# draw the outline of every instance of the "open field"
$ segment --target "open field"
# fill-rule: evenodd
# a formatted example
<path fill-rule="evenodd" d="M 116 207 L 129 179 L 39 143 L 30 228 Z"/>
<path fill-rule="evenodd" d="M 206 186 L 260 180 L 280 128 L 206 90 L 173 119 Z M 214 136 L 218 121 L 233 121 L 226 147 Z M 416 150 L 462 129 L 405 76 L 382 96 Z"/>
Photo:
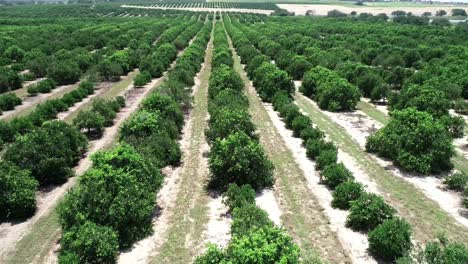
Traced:
<path fill-rule="evenodd" d="M 0 263 L 68 264 L 73 263 L 268 264 L 272 263 L 415 264 L 465 263 L 468 258 L 468 74 L 468 22 L 450 23 L 450 15 L 434 19 L 417 15 L 429 10 L 452 9 L 452 5 L 386 2 L 366 3 L 362 7 L 348 1 L 180 1 L 164 0 L 157 2 L 130 2 L 56 5 L 50 4 L 0 6 L 0 229 Z M 324 17 L 332 9 L 372 13 L 367 15 Z M 313 8 L 315 17 L 292 16 L 281 7 L 300 15 Z M 401 10 L 413 13 L 388 17 L 378 14 Z M 462 8 L 456 17 L 467 18 Z"/>
<path fill-rule="evenodd" d="M 386 4 L 382 3 L 367 3 L 363 6 L 353 5 L 345 5 L 323 4 L 278 4 L 278 7 L 285 9 L 298 15 L 304 15 L 309 10 L 313 11 L 311 15 L 326 16 L 329 11 L 333 10 L 337 10 L 342 12 L 348 14 L 355 10 L 358 13 L 370 13 L 374 15 L 384 13 L 390 16 L 393 11 L 402 10 L 406 12 L 410 12 L 420 17 L 425 12 L 431 12 L 434 16 L 437 11 L 442 9 L 450 13 L 450 10 L 454 8 L 460 8 L 468 10 L 468 7 L 464 6 L 444 5 L 423 5 L 399 3 L 390 3 Z"/>

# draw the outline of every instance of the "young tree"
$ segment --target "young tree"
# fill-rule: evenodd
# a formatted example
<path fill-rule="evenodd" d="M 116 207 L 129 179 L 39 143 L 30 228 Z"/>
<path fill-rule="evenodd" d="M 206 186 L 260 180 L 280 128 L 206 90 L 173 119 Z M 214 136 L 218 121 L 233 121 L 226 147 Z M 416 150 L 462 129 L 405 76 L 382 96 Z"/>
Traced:
<path fill-rule="evenodd" d="M 392 111 L 392 118 L 387 125 L 368 138 L 366 145 L 366 150 L 370 152 L 374 152 L 381 156 L 389 158 L 393 160 L 404 169 L 424 174 L 449 170 L 452 166 L 450 159 L 454 154 L 452 143 L 452 138 L 443 124 L 428 113 L 419 111 L 414 108 L 407 108 L 402 111 Z"/>
<path fill-rule="evenodd" d="M 102 136 L 102 134 L 104 127 L 104 123 L 105 121 L 103 116 L 102 116 L 98 113 L 94 111 L 81 111 L 78 115 L 73 121 L 73 123 L 80 131 L 84 129 L 86 134 L 89 138 Z"/>
<path fill-rule="evenodd" d="M 407 254 L 410 250 L 412 246 L 411 241 L 411 236 L 412 234 L 411 227 L 405 220 L 398 218 L 392 218 L 394 219 L 387 220 L 378 226 L 368 234 L 369 246 L 370 251 L 378 257 L 383 259 L 392 261 Z"/>
<path fill-rule="evenodd" d="M 111 228 L 104 226 L 98 225 L 87 220 L 83 225 L 77 226 L 65 231 L 60 241 L 61 247 L 59 258 L 59 263 L 96 263 L 111 264 L 117 261 L 119 247 L 118 240 L 118 234 Z"/>
<path fill-rule="evenodd" d="M 222 139 L 227 137 L 235 132 L 242 132 L 252 138 L 255 138 L 255 125 L 251 122 L 249 113 L 245 110 L 240 110 L 222 109 L 213 116 L 211 116 L 209 129 L 205 132 L 210 142 L 214 142 L 218 138 Z"/>
<path fill-rule="evenodd" d="M 393 218 L 396 211 L 383 200 L 383 198 L 375 194 L 369 193 L 364 193 L 356 200 L 351 202 L 350 212 L 348 216 L 346 221 L 346 225 L 354 230 L 372 230 L 376 227 L 381 224 L 385 221 Z"/>
<path fill-rule="evenodd" d="M 35 199 L 38 183 L 36 179 L 32 177 L 30 171 L 21 169 L 12 163 L 7 161 L 0 161 L 0 198 L 0 219 L 15 219 L 27 217 L 33 214 L 36 209 L 36 199 Z"/>
<path fill-rule="evenodd" d="M 243 132 L 236 132 L 223 139 L 218 139 L 213 143 L 209 157 L 209 165 L 211 173 L 210 185 L 214 188 L 224 190 L 227 188 L 229 183 L 237 183 L 238 185 L 249 184 L 256 190 L 263 188 L 272 186 L 274 178 L 272 172 L 273 166 L 267 157 L 258 141 L 252 139 Z"/>

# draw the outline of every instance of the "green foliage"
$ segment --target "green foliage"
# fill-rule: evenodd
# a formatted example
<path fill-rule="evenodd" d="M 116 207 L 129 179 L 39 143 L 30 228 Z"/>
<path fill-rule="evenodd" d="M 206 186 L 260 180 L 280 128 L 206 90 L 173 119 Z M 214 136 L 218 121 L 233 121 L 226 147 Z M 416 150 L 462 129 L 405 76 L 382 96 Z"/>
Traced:
<path fill-rule="evenodd" d="M 229 183 L 237 183 L 238 185 L 249 184 L 256 190 L 267 187 L 273 186 L 273 173 L 272 175 L 273 166 L 267 157 L 258 141 L 252 139 L 243 132 L 236 132 L 223 139 L 217 139 L 212 145 L 211 151 L 209 155 L 209 165 L 211 173 L 210 185 L 214 188 L 224 190 L 227 188 Z"/>
<path fill-rule="evenodd" d="M 341 163 L 331 163 L 331 164 L 324 167 L 323 171 L 321 171 L 321 177 L 324 184 L 325 184 L 332 189 L 333 189 L 342 183 L 353 180 L 354 178 L 351 171 L 350 171 Z"/>
<path fill-rule="evenodd" d="M 317 156 L 316 161 L 316 169 L 319 170 L 323 170 L 328 166 L 329 166 L 333 165 L 337 163 L 337 151 L 332 149 L 329 150 L 321 151 L 319 155 Z M 328 172 L 331 174 L 332 174 L 333 170 L 332 170 Z M 333 177 L 332 175 L 329 176 Z"/>
<path fill-rule="evenodd" d="M 142 109 L 152 112 L 159 111 L 159 114 L 166 120 L 174 122 L 177 127 L 179 132 L 181 131 L 184 123 L 184 115 L 176 101 L 168 96 L 162 95 L 158 93 L 153 93 L 145 99 L 142 103 Z"/>
<path fill-rule="evenodd" d="M 254 75 L 253 82 L 260 96 L 264 101 L 271 102 L 275 94 L 279 91 L 284 91 L 289 94 L 292 94 L 294 91 L 294 85 L 292 80 L 285 71 L 280 70 L 277 66 L 268 62 L 264 62 L 255 70 Z"/>
<path fill-rule="evenodd" d="M 218 138 L 223 139 L 236 132 L 242 132 L 252 138 L 256 138 L 255 131 L 255 125 L 251 122 L 249 113 L 244 110 L 240 110 L 222 109 L 215 114 L 210 117 L 209 128 L 206 132 L 206 135 L 210 142 L 214 142 Z"/>
<path fill-rule="evenodd" d="M 56 61 L 50 65 L 47 71 L 47 77 L 53 80 L 59 85 L 63 85 L 76 83 L 79 79 L 81 72 L 78 64 L 73 61 L 68 60 L 66 61 Z"/>
<path fill-rule="evenodd" d="M 266 227 L 272 227 L 274 226 L 273 222 L 269 218 L 267 212 L 259 208 L 253 203 L 244 203 L 241 207 L 237 207 L 233 209 L 232 213 L 233 221 L 231 227 L 231 233 L 233 237 L 240 236 L 261 228 Z"/>
<path fill-rule="evenodd" d="M 358 101 L 360 100 L 361 94 L 357 87 L 351 84 L 346 80 L 342 78 L 336 73 L 320 66 L 313 68 L 304 75 L 304 80 L 300 89 L 301 92 L 315 100 L 316 100 L 320 108 L 332 111 L 337 111 L 354 110 Z"/>
<path fill-rule="evenodd" d="M 392 219 L 396 211 L 383 200 L 383 198 L 375 194 L 369 193 L 364 193 L 356 200 L 351 202 L 350 212 L 347 218 L 346 222 L 346 226 L 351 228 L 354 230 L 372 230 L 376 227 L 381 224 L 388 219 Z"/>
<path fill-rule="evenodd" d="M 92 111 L 80 111 L 76 118 L 73 121 L 73 125 L 79 130 L 85 130 L 86 135 L 90 138 L 98 137 L 102 136 L 104 125 L 105 120 L 103 116 L 102 117 L 99 113 Z"/>
<path fill-rule="evenodd" d="M 403 168 L 407 170 L 427 174 L 433 172 L 438 172 L 450 169 L 452 166 L 450 159 L 454 154 L 451 137 L 443 124 L 426 112 L 421 112 L 413 108 L 408 108 L 401 111 L 393 111 L 391 120 L 385 127 L 368 137 L 366 144 L 366 150 L 391 159 Z"/>
<path fill-rule="evenodd" d="M 255 199 L 256 195 L 255 191 L 251 186 L 247 184 L 239 186 L 235 183 L 231 183 L 233 184 L 229 184 L 227 191 L 223 195 L 223 203 L 230 208 L 230 212 L 236 208 L 239 208 L 247 204 L 255 204 Z"/>
<path fill-rule="evenodd" d="M 321 137 L 317 139 L 309 139 L 306 143 L 306 154 L 309 158 L 314 159 L 315 159 L 323 152 L 328 151 L 332 151 L 337 152 L 337 149 L 332 142 L 327 142 Z"/>
<path fill-rule="evenodd" d="M 222 263 L 250 263 L 254 264 L 267 263 L 289 263 L 293 264 L 300 263 L 299 258 L 300 251 L 298 247 L 293 243 L 292 238 L 288 236 L 284 230 L 276 227 L 266 227 L 249 232 L 241 236 L 234 237 L 228 247 L 224 250 L 219 249 L 214 246 L 209 247 L 208 252 L 195 260 L 195 264 Z"/>
<path fill-rule="evenodd" d="M 21 169 L 12 163 L 7 161 L 0 161 L 0 219 L 15 219 L 27 217 L 33 214 L 36 208 L 36 202 L 35 197 L 38 184 L 37 180 L 31 176 L 30 171 Z"/>
<path fill-rule="evenodd" d="M 392 218 L 394 219 L 387 220 L 378 226 L 368 234 L 369 246 L 370 252 L 377 256 L 379 258 L 392 261 L 406 254 L 410 250 L 412 246 L 411 241 L 411 236 L 412 234 L 411 227 L 405 220 L 398 218 Z"/>
<path fill-rule="evenodd" d="M 141 87 L 145 85 L 150 82 L 152 77 L 150 73 L 151 72 L 146 71 L 142 71 L 142 72 L 135 76 L 134 79 L 134 85 L 137 87 Z"/>
<path fill-rule="evenodd" d="M 235 71 L 235 70 L 226 65 L 221 65 L 220 67 L 214 68 L 211 74 L 209 81 L 209 92 L 210 98 L 215 97 L 220 92 L 224 90 L 229 89 L 240 91 L 244 88 L 244 84 L 242 80 L 239 75 Z"/>
<path fill-rule="evenodd" d="M 65 181 L 68 177 L 73 175 L 72 168 L 83 154 L 87 146 L 87 139 L 73 127 L 61 121 L 49 121 L 44 124 L 30 133 L 18 138 L 5 152 L 4 159 L 12 162 L 23 169 L 31 170 L 32 176 L 36 178 L 40 184 L 61 183 Z"/>
<path fill-rule="evenodd" d="M 468 174 L 467 174 L 463 172 L 458 172 L 449 176 L 444 179 L 444 183 L 449 189 L 459 191 L 463 191 L 467 185 L 468 183 Z"/>
<path fill-rule="evenodd" d="M 310 128 L 311 124 L 310 118 L 309 118 L 306 116 L 301 115 L 293 119 L 291 126 L 291 127 L 293 131 L 293 136 L 298 137 L 299 137 L 304 129 L 309 128 Z"/>
<path fill-rule="evenodd" d="M 97 225 L 87 220 L 83 225 L 77 226 L 65 231 L 61 239 L 61 249 L 59 257 L 59 263 L 67 264 L 76 263 L 114 263 L 117 261 L 119 244 L 118 243 L 118 235 L 109 227 Z"/>
<path fill-rule="evenodd" d="M 364 192 L 364 187 L 359 183 L 352 180 L 348 180 L 337 185 L 332 195 L 333 199 L 331 204 L 333 208 L 337 208 L 345 210 L 349 209 L 351 205 L 351 202 L 357 200 Z"/>
<path fill-rule="evenodd" d="M 13 110 L 17 105 L 21 105 L 22 101 L 16 94 L 12 93 L 8 93 L 4 94 L 1 94 L 0 97 L 0 110 L 2 111 L 6 111 Z"/>

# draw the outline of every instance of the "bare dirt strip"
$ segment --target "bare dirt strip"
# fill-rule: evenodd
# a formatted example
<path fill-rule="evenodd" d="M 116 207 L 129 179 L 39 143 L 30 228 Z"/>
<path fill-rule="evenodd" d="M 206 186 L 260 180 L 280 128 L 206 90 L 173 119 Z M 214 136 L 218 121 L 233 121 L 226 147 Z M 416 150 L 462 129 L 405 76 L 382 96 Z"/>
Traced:
<path fill-rule="evenodd" d="M 439 10 L 443 9 L 449 12 L 453 8 L 460 8 L 464 9 L 468 11 L 468 8 L 464 8 L 463 6 L 443 5 L 437 5 L 432 7 L 428 6 L 397 6 L 393 7 L 389 6 L 371 6 L 367 5 L 361 6 L 348 6 L 325 4 L 278 4 L 277 7 L 293 12 L 297 15 L 304 15 L 308 10 L 312 11 L 312 15 L 322 16 L 326 16 L 329 11 L 333 10 L 337 10 L 347 14 L 349 14 L 353 11 L 360 13 L 370 13 L 374 15 L 384 13 L 390 16 L 393 11 L 402 10 L 406 12 L 410 12 L 417 16 L 421 16 L 425 12 L 431 12 L 433 16 Z"/>
<path fill-rule="evenodd" d="M 358 113 L 340 113 L 341 117 L 334 117 L 328 116 L 336 114 L 320 110 L 313 101 L 297 92 L 295 98 L 300 108 L 305 112 L 320 129 L 324 131 L 340 150 L 348 154 L 349 160 L 362 170 L 362 174 L 366 175 L 375 182 L 380 191 L 384 194 L 384 199 L 397 209 L 400 215 L 411 223 L 416 241 L 425 242 L 436 238 L 439 234 L 444 233 L 450 238 L 464 242 L 468 241 L 468 229 L 457 220 L 464 221 L 455 215 L 451 210 L 445 211 L 448 204 L 453 202 L 447 193 L 444 208 L 439 205 L 422 187 L 432 188 L 435 193 L 441 194 L 442 190 L 437 190 L 435 184 L 430 182 L 436 177 L 418 177 L 400 176 L 395 173 L 398 169 L 389 163 L 382 163 L 373 155 L 366 152 L 356 138 L 358 134 L 368 133 L 369 127 L 362 127 L 367 121 L 363 121 L 366 116 Z M 344 122 L 351 122 L 345 126 L 339 124 Z M 426 182 L 418 185 L 412 181 Z M 354 173 L 356 178 L 362 176 Z M 353 121 L 349 121 L 350 117 Z"/>
<path fill-rule="evenodd" d="M 121 5 L 122 8 L 127 8 L 148 9 L 170 10 L 183 10 L 195 12 L 228 12 L 245 13 L 249 13 L 264 14 L 268 15 L 275 11 L 274 10 L 254 9 L 250 9 L 228 8 L 213 8 L 191 7 L 171 7 L 151 6 L 129 5 Z"/>
<path fill-rule="evenodd" d="M 246 93 L 249 100 L 249 111 L 260 135 L 260 142 L 264 148 L 269 158 L 273 163 L 275 167 L 274 171 L 276 182 L 273 190 L 275 199 L 278 202 L 281 213 L 281 223 L 299 246 L 301 250 L 301 257 L 306 261 L 312 262 L 322 259 L 334 263 L 352 263 L 346 251 L 342 246 L 337 236 L 336 232 L 332 230 L 328 219 L 319 203 L 315 194 L 311 192 L 307 185 L 307 180 L 304 172 L 283 139 L 280 133 L 273 123 L 269 115 L 267 110 L 262 103 L 241 65 L 240 59 L 230 43 L 234 53 L 235 65 L 236 70 L 244 81 L 246 86 Z"/>
<path fill-rule="evenodd" d="M 42 93 L 35 96 L 25 97 L 22 102 L 22 104 L 17 106 L 13 110 L 2 112 L 4 113 L 0 116 L 0 120 L 10 120 L 15 117 L 24 116 L 32 112 L 35 108 L 39 104 L 51 99 L 56 99 L 73 90 L 79 86 L 79 82 L 75 84 L 60 86 L 54 89 L 49 93 Z"/>
<path fill-rule="evenodd" d="M 196 77 L 196 84 L 193 88 L 194 98 L 193 108 L 187 120 L 181 145 L 183 153 L 182 165 L 171 172 L 167 172 L 164 185 L 158 196 L 158 203 L 161 208 L 160 214 L 154 221 L 154 235 L 138 244 L 136 249 L 138 257 L 133 259 L 131 263 L 190 263 L 196 255 L 204 249 L 204 232 L 209 219 L 208 213 L 209 209 L 207 205 L 210 199 L 209 195 L 204 188 L 208 179 L 209 171 L 205 155 L 209 149 L 204 133 L 207 126 L 208 115 L 207 110 L 207 98 L 208 82 L 211 71 L 211 62 L 213 45 L 211 38 L 206 51 L 204 64 Z M 131 259 L 132 252 L 123 254 L 118 263 L 128 263 Z"/>

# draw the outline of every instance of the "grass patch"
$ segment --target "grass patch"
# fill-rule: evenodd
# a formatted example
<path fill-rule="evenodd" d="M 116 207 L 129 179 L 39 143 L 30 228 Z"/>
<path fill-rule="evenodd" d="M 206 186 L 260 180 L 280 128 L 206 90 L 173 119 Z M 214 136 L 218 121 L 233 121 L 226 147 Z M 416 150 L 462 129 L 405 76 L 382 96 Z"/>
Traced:
<path fill-rule="evenodd" d="M 278 133 L 260 99 L 256 94 L 254 88 L 250 86 L 250 81 L 242 67 L 240 60 L 232 46 L 231 40 L 229 38 L 229 44 L 234 54 L 234 67 L 243 80 L 246 86 L 246 92 L 249 102 L 249 111 L 252 117 L 252 121 L 259 132 L 260 138 L 260 142 L 269 158 L 273 163 L 275 168 L 274 173 L 276 181 L 275 186 L 275 194 L 282 211 L 281 221 L 288 233 L 300 247 L 301 251 L 301 258 L 307 263 L 322 263 L 323 260 L 327 260 L 333 263 L 345 263 L 350 262 L 334 232 L 329 229 L 329 222 L 317 200 L 307 186 L 307 181 L 302 171 L 279 133 Z"/>
<path fill-rule="evenodd" d="M 378 164 L 377 161 L 363 150 L 359 146 L 344 129 L 335 123 L 319 109 L 311 103 L 302 95 L 297 93 L 295 97 L 299 106 L 312 120 L 319 128 L 329 135 L 330 139 L 343 151 L 347 153 L 354 158 L 357 162 L 379 186 L 387 194 L 383 197 L 394 206 L 404 218 L 410 222 L 413 228 L 415 236 L 419 241 L 425 242 L 437 238 L 439 234 L 444 233 L 450 238 L 456 241 L 468 243 L 468 230 L 445 212 L 433 201 L 428 198 L 412 184 L 394 175 Z"/>
<path fill-rule="evenodd" d="M 192 129 L 189 149 L 184 154 L 183 166 L 180 177 L 180 189 L 177 195 L 175 206 L 171 209 L 173 213 L 169 222 L 171 225 L 167 231 L 167 238 L 161 246 L 162 247 L 156 249 L 157 253 L 154 257 L 150 258 L 149 263 L 179 263 L 183 264 L 192 262 L 194 258 L 204 246 L 202 238 L 205 225 L 209 221 L 207 204 L 209 200 L 204 188 L 208 175 L 208 168 L 203 168 L 202 161 L 203 158 L 200 152 L 205 141 L 204 133 L 207 126 L 207 108 L 208 82 L 211 72 L 212 42 L 210 42 L 206 53 L 205 62 L 205 67 L 199 77 L 201 82 L 199 89 L 194 98 L 194 107 L 192 110 Z"/>

